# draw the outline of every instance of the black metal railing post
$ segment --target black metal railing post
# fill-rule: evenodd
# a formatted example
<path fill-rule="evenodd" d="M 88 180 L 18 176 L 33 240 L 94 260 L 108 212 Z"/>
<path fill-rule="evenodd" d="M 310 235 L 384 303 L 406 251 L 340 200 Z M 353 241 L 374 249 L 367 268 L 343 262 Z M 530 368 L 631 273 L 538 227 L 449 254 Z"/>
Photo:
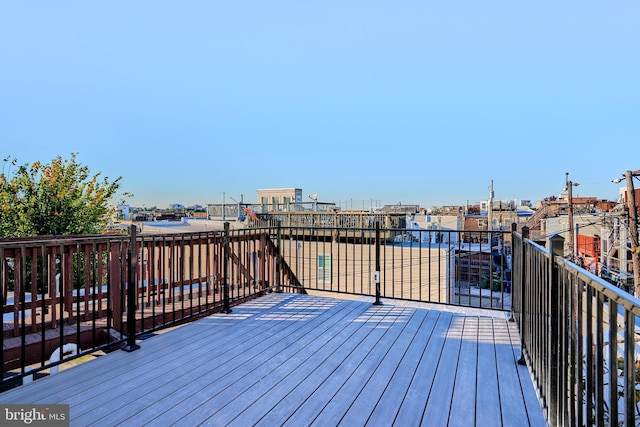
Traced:
<path fill-rule="evenodd" d="M 549 339 L 549 367 L 550 371 L 547 404 L 549 409 L 548 418 L 550 425 L 557 425 L 559 415 L 558 411 L 559 407 L 558 402 L 559 397 L 558 390 L 562 382 L 559 376 L 561 371 L 559 368 L 560 322 L 559 320 L 560 312 L 558 304 L 560 304 L 559 283 L 559 273 L 557 265 L 554 260 L 555 256 L 563 257 L 564 249 L 564 238 L 558 235 L 554 235 L 549 239 L 550 253 L 551 258 L 549 265 L 548 279 L 549 307 L 547 307 L 549 315 L 549 329 L 548 333 Z"/>
<path fill-rule="evenodd" d="M 529 227 L 523 226 L 521 232 L 522 232 L 521 251 L 520 299 L 520 311 L 521 309 L 520 322 L 521 352 L 520 359 L 516 362 L 520 365 L 526 365 L 525 352 L 526 338 L 525 340 L 526 329 L 527 313 L 525 305 L 526 300 L 525 295 L 525 288 L 527 259 L 526 258 L 527 246 L 525 240 L 529 238 Z"/>
<path fill-rule="evenodd" d="M 122 350 L 129 352 L 139 349 L 140 347 L 136 342 L 136 321 L 135 317 L 136 311 L 137 261 L 137 250 L 136 227 L 135 225 L 130 225 L 130 238 L 128 252 L 128 259 L 127 302 L 127 341 L 125 346 L 123 346 Z"/>
<path fill-rule="evenodd" d="M 512 300 L 510 314 L 508 321 L 513 322 L 515 322 L 515 308 Z M 511 235 L 512 233 L 511 241 L 514 242 L 516 241 L 513 236 L 517 231 L 517 224 L 512 222 L 511 227 Z M 513 278 L 514 277 L 510 276 L 511 280 L 511 294 L 513 298 Z M 513 267 L 511 273 L 512 275 L 513 273 Z"/>
<path fill-rule="evenodd" d="M 380 225 L 379 221 L 376 221 L 375 236 L 375 269 L 373 279 L 376 289 L 376 299 L 373 305 L 382 305 L 380 298 L 380 272 L 381 268 L 380 263 Z"/>
<path fill-rule="evenodd" d="M 282 286 L 282 255 L 281 250 L 282 252 L 281 239 L 281 220 L 278 218 L 277 223 L 276 233 L 277 231 L 276 240 L 277 247 L 276 250 L 276 286 L 275 293 L 283 293 Z"/>
<path fill-rule="evenodd" d="M 232 312 L 230 306 L 229 295 L 228 270 L 230 254 L 230 248 L 229 246 L 230 242 L 229 229 L 230 225 L 229 221 L 224 223 L 223 240 L 223 278 L 223 293 L 224 291 L 223 300 L 223 308 L 222 313 L 228 314 Z"/>

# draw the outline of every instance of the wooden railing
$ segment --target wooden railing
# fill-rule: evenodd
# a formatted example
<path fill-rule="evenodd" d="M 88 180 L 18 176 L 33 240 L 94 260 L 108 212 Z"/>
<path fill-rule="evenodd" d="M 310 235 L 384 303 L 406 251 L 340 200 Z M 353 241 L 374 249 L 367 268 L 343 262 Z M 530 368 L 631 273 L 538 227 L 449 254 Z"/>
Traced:
<path fill-rule="evenodd" d="M 70 359 L 99 350 L 109 350 L 134 343 L 137 337 L 217 311 L 227 309 L 237 303 L 273 290 L 302 291 L 300 284 L 278 254 L 277 247 L 266 231 L 224 229 L 216 232 L 136 236 L 133 227 L 130 235 L 8 240 L 0 242 L 0 286 L 3 305 L 2 364 L 4 373 L 3 386 L 28 375 L 36 375 Z"/>

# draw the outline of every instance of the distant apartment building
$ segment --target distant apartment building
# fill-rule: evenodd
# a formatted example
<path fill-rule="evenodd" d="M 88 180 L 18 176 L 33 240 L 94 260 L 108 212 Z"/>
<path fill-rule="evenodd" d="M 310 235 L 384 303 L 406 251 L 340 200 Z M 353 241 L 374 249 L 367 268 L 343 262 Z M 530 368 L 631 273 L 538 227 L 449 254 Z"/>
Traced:
<path fill-rule="evenodd" d="M 297 211 L 296 206 L 298 206 L 302 203 L 303 197 L 302 189 L 296 188 L 278 188 L 276 189 L 257 189 L 257 195 L 258 203 L 261 207 L 263 211 Z"/>
<path fill-rule="evenodd" d="M 331 212 L 335 210 L 335 203 L 321 202 L 317 201 L 317 193 L 309 196 L 305 202 L 303 196 L 303 190 L 299 188 L 277 188 L 273 189 L 261 189 L 257 190 L 257 203 L 236 202 L 232 203 L 212 204 L 207 204 L 207 211 L 210 218 L 236 218 L 242 220 L 246 217 L 248 211 L 258 215 L 263 214 L 265 215 L 277 212 L 309 212 L 313 211 L 326 212 Z"/>
<path fill-rule="evenodd" d="M 489 201 L 481 201 L 479 205 L 472 206 L 468 206 L 464 215 L 463 225 L 463 229 L 471 231 L 488 230 L 509 230 L 512 223 L 518 223 L 520 216 L 525 215 L 527 216 L 532 215 L 530 209 L 525 210 L 519 209 L 516 205 L 515 201 L 495 201 L 490 205 Z"/>
<path fill-rule="evenodd" d="M 283 212 L 331 212 L 335 210 L 335 203 L 331 202 L 319 202 L 317 193 L 310 195 L 305 199 L 303 196 L 303 190 L 298 188 L 279 188 L 275 189 L 261 189 L 257 190 L 258 202 L 257 211 L 262 213 Z"/>
<path fill-rule="evenodd" d="M 381 213 L 390 214 L 414 214 L 420 212 L 420 206 L 412 204 L 402 205 L 401 203 L 396 205 L 384 205 L 380 210 Z"/>
<path fill-rule="evenodd" d="M 116 208 L 116 215 L 117 219 L 121 220 L 125 220 L 125 221 L 130 219 L 130 205 L 126 204 L 118 204 Z"/>

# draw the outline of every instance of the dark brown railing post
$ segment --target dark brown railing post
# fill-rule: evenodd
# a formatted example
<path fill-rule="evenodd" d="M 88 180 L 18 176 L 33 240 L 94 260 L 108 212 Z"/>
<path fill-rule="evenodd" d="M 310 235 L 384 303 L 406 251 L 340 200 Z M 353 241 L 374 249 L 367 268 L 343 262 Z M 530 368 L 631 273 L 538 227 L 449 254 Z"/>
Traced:
<path fill-rule="evenodd" d="M 556 256 L 563 257 L 564 249 L 564 238 L 558 235 L 554 235 L 549 239 L 550 255 L 551 256 L 548 275 L 549 311 L 549 363 L 550 372 L 548 396 L 547 403 L 549 408 L 548 419 L 550 425 L 557 425 L 559 408 L 558 401 L 559 397 L 558 392 L 558 388 L 562 383 L 558 373 L 563 372 L 559 367 L 559 337 L 560 329 L 558 304 L 560 304 L 559 285 L 559 275 L 558 268 L 554 260 Z"/>
<path fill-rule="evenodd" d="M 0 302 L 2 302 L 3 306 L 6 304 L 6 293 L 5 288 L 8 292 L 7 276 L 8 278 L 5 268 L 6 263 L 5 258 L 4 248 L 0 246 Z M 0 366 L 5 367 L 5 353 L 3 350 L 0 354 Z M 0 336 L 0 344 L 4 350 L 5 347 L 4 338 L 4 331 Z M 47 258 L 43 252 L 43 259 Z M 42 316 L 43 320 L 44 322 L 44 316 Z M 3 379 L 4 381 L 4 374 Z M 44 303 L 44 297 L 43 300 Z"/>
<path fill-rule="evenodd" d="M 223 308 L 222 313 L 228 314 L 232 312 L 230 307 L 229 294 L 228 271 L 229 260 L 230 256 L 230 250 L 229 245 L 230 241 L 229 230 L 230 222 L 224 222 L 223 243 L 223 278 L 223 290 L 224 294 L 223 299 Z"/>
<path fill-rule="evenodd" d="M 128 269 L 127 292 L 127 344 L 121 349 L 125 351 L 131 352 L 140 348 L 140 346 L 136 344 L 136 321 L 135 317 L 136 311 L 136 297 L 137 255 L 136 226 L 130 225 L 130 238 L 128 254 Z"/>
<path fill-rule="evenodd" d="M 525 304 L 526 300 L 525 295 L 525 288 L 527 259 L 526 258 L 527 246 L 525 240 L 529 238 L 529 227 L 523 226 L 521 230 L 522 234 L 521 249 L 521 260 L 520 295 L 520 308 L 521 312 L 520 321 L 521 353 L 520 359 L 516 362 L 520 365 L 526 365 L 526 360 L 524 354 L 525 346 L 526 322 L 527 314 Z"/>
<path fill-rule="evenodd" d="M 375 249 L 375 269 L 373 279 L 375 283 L 376 289 L 376 299 L 373 305 L 382 305 L 380 298 L 380 236 L 380 222 L 376 220 Z"/>

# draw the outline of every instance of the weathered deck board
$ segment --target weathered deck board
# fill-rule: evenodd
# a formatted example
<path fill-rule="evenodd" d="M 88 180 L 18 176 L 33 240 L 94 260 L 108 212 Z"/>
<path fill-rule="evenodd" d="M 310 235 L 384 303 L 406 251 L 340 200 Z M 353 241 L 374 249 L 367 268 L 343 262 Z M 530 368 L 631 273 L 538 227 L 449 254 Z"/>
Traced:
<path fill-rule="evenodd" d="M 424 332 L 424 336 L 429 336 L 429 342 L 419 362 L 413 378 L 395 420 L 398 425 L 416 426 L 421 424 L 423 420 L 424 414 L 434 382 L 438 365 L 444 345 L 447 332 L 453 318 L 453 314 L 446 312 L 441 312 L 434 329 L 430 333 Z"/>
<path fill-rule="evenodd" d="M 464 425 L 471 420 L 475 421 L 476 413 L 476 406 L 477 384 L 475 380 L 478 368 L 477 362 L 478 358 L 478 327 L 479 319 L 470 317 L 464 319 L 460 352 L 457 362 L 457 369 L 449 419 L 449 424 L 454 425 Z M 484 426 L 488 426 L 491 424 L 480 424 Z"/>
<path fill-rule="evenodd" d="M 361 425 L 366 421 L 373 408 L 364 409 L 377 401 L 378 397 L 387 381 L 387 374 L 382 367 L 386 357 L 397 345 L 399 340 L 404 341 L 408 340 L 417 330 L 415 323 L 421 322 L 422 318 L 414 315 L 415 309 L 395 309 L 396 313 L 388 313 L 390 320 L 383 319 L 380 325 L 376 325 L 372 331 L 377 337 L 377 342 L 364 355 L 360 352 L 350 354 L 348 358 L 354 361 L 355 369 L 351 371 L 340 387 L 320 413 L 313 421 L 312 425 L 324 426 L 329 425 L 337 425 L 345 420 L 345 425 Z M 398 364 L 396 359 L 394 366 Z M 389 325 L 394 324 L 395 328 Z"/>
<path fill-rule="evenodd" d="M 190 413 L 195 413 L 202 417 L 207 411 L 226 400 L 232 400 L 238 394 L 243 381 L 260 381 L 260 374 L 281 362 L 286 356 L 286 348 L 294 348 L 291 344 L 314 339 L 321 331 L 313 332 L 311 328 L 324 323 L 330 324 L 341 319 L 341 312 L 350 313 L 349 307 L 345 307 L 340 310 L 328 311 L 326 301 L 319 301 L 324 305 L 318 314 L 309 312 L 314 307 L 313 300 L 301 314 L 298 308 L 288 312 L 286 302 L 280 305 L 279 313 L 269 312 L 260 315 L 251 322 L 251 331 L 233 335 L 233 341 L 213 349 L 203 346 L 209 352 L 202 356 L 207 360 L 201 366 L 186 366 L 187 372 L 168 384 L 159 384 L 167 394 L 161 398 L 168 400 L 160 407 L 151 407 L 143 402 L 135 402 L 124 407 L 118 418 L 139 424 L 156 419 L 166 423 L 182 421 L 187 422 Z M 317 322 L 305 322 L 300 320 L 310 316 L 318 317 Z M 216 315 L 213 319 L 226 323 L 223 315 Z M 203 396 L 212 402 L 202 407 Z M 187 355 L 176 357 L 180 361 Z M 157 386 L 155 381 L 149 386 Z"/>
<path fill-rule="evenodd" d="M 494 335 L 496 354 L 496 365 L 498 368 L 498 378 L 499 390 L 502 412 L 502 425 L 517 425 L 520 420 L 528 418 L 526 407 L 522 397 L 521 384 L 512 378 L 518 378 L 518 367 L 516 358 L 515 360 L 507 323 L 494 324 Z"/>
<path fill-rule="evenodd" d="M 411 339 L 411 343 L 402 357 L 385 387 L 384 391 L 376 403 L 376 407 L 371 413 L 368 424 L 373 425 L 387 425 L 395 419 L 401 407 L 407 391 L 415 375 L 417 367 L 423 355 L 431 334 L 427 337 L 417 333 Z M 425 331 L 433 331 L 435 325 L 439 316 L 439 312 L 435 311 L 429 311 L 423 321 L 420 330 Z"/>
<path fill-rule="evenodd" d="M 528 368 L 526 366 L 516 365 L 519 372 L 519 377 L 524 403 L 526 407 L 528 416 L 532 425 L 544 425 L 546 422 L 543 413 L 540 409 L 541 406 L 536 392 L 534 388 L 531 384 L 531 380 L 529 376 Z M 507 322 L 507 329 L 511 341 L 514 360 L 519 360 L 521 355 L 520 338 L 518 332 L 517 325 L 513 322 Z"/>
<path fill-rule="evenodd" d="M 115 352 L 54 375 L 0 394 L 1 403 L 70 403 L 71 425 L 186 425 L 292 425 L 394 425 L 403 426 L 426 425 L 519 425 L 546 426 L 527 368 L 516 364 L 519 353 L 517 330 L 502 316 L 489 316 L 407 306 L 374 305 L 369 301 L 351 301 L 307 295 L 271 294 L 234 308 L 233 313 L 213 315 L 140 342 L 141 348 L 131 353 Z"/>
<path fill-rule="evenodd" d="M 477 372 L 477 383 L 479 387 L 476 400 L 476 419 L 477 425 L 485 426 L 501 426 L 502 424 L 499 394 L 498 383 L 498 367 L 496 363 L 496 351 L 494 341 L 494 322 L 490 319 L 479 319 L 478 339 Z"/>
<path fill-rule="evenodd" d="M 354 425 L 362 422 L 362 414 L 372 414 L 376 406 L 384 412 L 379 415 L 382 419 L 388 419 L 395 415 L 391 405 L 378 405 L 385 389 L 396 373 L 402 376 L 408 376 L 412 374 L 413 367 L 403 364 L 402 360 L 421 328 L 428 312 L 418 311 L 412 314 L 410 319 L 397 337 L 380 362 L 376 364 L 375 368 L 366 384 L 358 394 L 356 399 L 341 420 L 341 424 L 348 425 Z M 405 366 L 408 370 L 404 370 Z"/>
<path fill-rule="evenodd" d="M 450 413 L 459 358 L 462 341 L 462 334 L 464 322 L 464 317 L 460 316 L 454 316 L 446 334 L 444 343 L 437 366 L 433 384 L 429 394 L 429 398 L 426 405 L 423 421 L 427 420 L 430 425 L 439 425 L 444 426 L 448 425 L 448 418 Z"/>
<path fill-rule="evenodd" d="M 244 364 L 242 370 L 238 370 L 238 375 L 234 376 L 225 375 L 221 380 L 226 388 L 220 388 L 220 382 L 213 383 L 200 391 L 216 398 L 207 400 L 207 404 L 203 407 L 196 401 L 192 402 L 195 406 L 188 404 L 176 409 L 172 415 L 187 424 L 216 416 L 214 420 L 221 420 L 223 424 L 239 414 L 237 407 L 257 407 L 261 405 L 274 403 L 271 396 L 266 396 L 264 401 L 256 401 L 258 397 L 263 397 L 267 391 L 276 386 L 282 377 L 282 370 L 300 365 L 308 357 L 330 342 L 342 342 L 350 340 L 352 330 L 346 329 L 335 335 L 328 332 L 335 324 L 325 325 L 321 322 L 313 322 L 314 330 L 296 337 L 295 345 L 284 344 L 273 348 L 275 354 L 266 354 L 265 360 L 259 359 L 254 359 L 252 364 Z M 360 316 L 367 307 L 362 306 L 354 312 L 350 312 L 351 326 L 353 318 Z"/>

